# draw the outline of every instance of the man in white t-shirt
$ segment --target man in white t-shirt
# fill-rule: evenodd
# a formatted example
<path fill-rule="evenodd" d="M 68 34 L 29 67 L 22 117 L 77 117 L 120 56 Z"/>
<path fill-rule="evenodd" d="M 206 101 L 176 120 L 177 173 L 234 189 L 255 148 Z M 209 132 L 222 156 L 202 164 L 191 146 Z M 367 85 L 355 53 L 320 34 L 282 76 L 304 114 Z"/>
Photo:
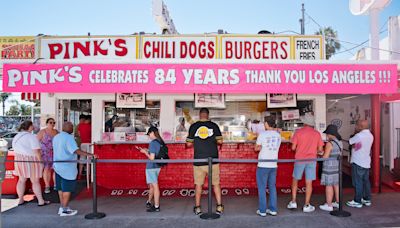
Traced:
<path fill-rule="evenodd" d="M 263 217 L 267 214 L 273 215 L 277 215 L 277 197 L 276 184 L 277 166 L 277 162 L 259 162 L 258 165 L 256 175 L 258 191 L 259 199 L 259 207 L 257 211 L 257 214 Z M 260 133 L 257 139 L 255 150 L 260 152 L 257 159 L 269 159 L 273 160 L 278 159 L 278 154 L 281 142 L 281 137 L 279 133 L 273 128 L 275 125 L 275 119 L 272 117 L 266 117 L 265 128 L 266 130 Z M 269 195 L 269 199 L 268 210 L 266 203 L 266 186 L 268 183 Z"/>
<path fill-rule="evenodd" d="M 352 183 L 355 190 L 355 195 L 354 200 L 350 201 L 346 203 L 349 207 L 362 208 L 363 205 L 367 206 L 371 206 L 371 190 L 369 176 L 369 171 L 371 163 L 371 157 L 370 153 L 374 138 L 369 129 L 368 120 L 361 120 L 357 122 L 356 129 L 356 133 L 353 137 L 349 139 L 349 144 L 352 145 L 352 153 L 351 157 L 352 171 Z"/>

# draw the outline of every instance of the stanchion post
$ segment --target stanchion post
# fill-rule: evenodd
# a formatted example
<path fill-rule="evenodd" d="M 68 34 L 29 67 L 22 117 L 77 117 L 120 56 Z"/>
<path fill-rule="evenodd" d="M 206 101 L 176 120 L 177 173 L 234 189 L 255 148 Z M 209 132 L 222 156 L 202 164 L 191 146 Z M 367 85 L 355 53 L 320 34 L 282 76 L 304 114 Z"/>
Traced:
<path fill-rule="evenodd" d="M 210 157 L 208 157 L 208 170 L 209 168 L 208 177 L 208 213 L 207 213 L 200 215 L 200 218 L 209 220 L 216 219 L 220 218 L 220 215 L 212 212 L 212 158 Z"/>
<path fill-rule="evenodd" d="M 334 216 L 341 217 L 347 217 L 351 216 L 351 213 L 343 210 L 343 193 L 342 176 L 342 155 L 338 156 L 339 166 L 339 210 L 331 211 L 330 214 Z"/>
<path fill-rule="evenodd" d="M 97 174 L 96 172 L 97 168 L 96 163 L 97 165 L 97 158 L 93 157 L 91 163 L 92 161 L 93 167 L 93 181 L 92 185 L 93 195 L 93 212 L 89 214 L 85 215 L 85 219 L 100 219 L 105 217 L 106 215 L 105 213 L 99 212 L 97 210 Z"/>
<path fill-rule="evenodd" d="M 382 175 L 384 166 L 383 163 L 383 155 L 380 155 L 380 162 L 379 177 L 379 187 L 378 192 L 381 193 L 382 193 Z"/>

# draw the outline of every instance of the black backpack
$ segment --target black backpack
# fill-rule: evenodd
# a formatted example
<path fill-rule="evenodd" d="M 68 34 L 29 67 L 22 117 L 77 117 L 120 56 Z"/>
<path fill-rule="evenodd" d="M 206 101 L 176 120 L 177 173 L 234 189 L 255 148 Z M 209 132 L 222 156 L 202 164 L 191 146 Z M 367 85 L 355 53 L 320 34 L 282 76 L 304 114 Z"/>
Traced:
<path fill-rule="evenodd" d="M 166 144 L 161 142 L 158 139 L 157 142 L 161 145 L 159 153 L 155 156 L 155 159 L 164 159 L 162 160 L 170 159 L 168 153 L 168 148 Z M 162 167 L 167 165 L 167 163 L 155 163 L 159 166 Z"/>

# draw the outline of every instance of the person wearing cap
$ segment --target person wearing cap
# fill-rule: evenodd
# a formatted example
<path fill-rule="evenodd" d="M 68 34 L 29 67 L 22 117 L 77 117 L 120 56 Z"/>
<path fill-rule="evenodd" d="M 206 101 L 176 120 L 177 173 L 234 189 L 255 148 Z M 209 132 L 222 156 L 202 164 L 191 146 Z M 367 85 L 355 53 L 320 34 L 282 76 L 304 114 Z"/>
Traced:
<path fill-rule="evenodd" d="M 334 208 L 338 208 L 339 196 L 339 161 L 337 159 L 333 160 L 327 160 L 323 162 L 322 174 L 321 179 L 321 185 L 326 186 L 326 203 L 319 206 L 320 209 L 326 211 L 333 211 Z M 325 146 L 324 152 L 322 156 L 324 158 L 336 158 L 340 156 L 342 151 L 343 145 L 341 141 L 342 139 L 341 135 L 338 133 L 338 129 L 336 125 L 330 124 L 323 133 L 325 133 L 327 137 L 327 142 Z M 335 195 L 336 202 L 333 202 L 333 196 Z"/>
<path fill-rule="evenodd" d="M 209 120 L 209 110 L 206 108 L 201 108 L 199 114 L 200 120 L 192 124 L 189 129 L 189 133 L 186 141 L 188 147 L 194 146 L 194 159 L 204 159 L 209 157 L 218 158 L 218 144 L 222 144 L 222 135 L 219 126 L 215 123 Z M 194 173 L 195 195 L 195 205 L 193 211 L 196 215 L 200 215 L 202 213 L 200 205 L 202 190 L 205 178 L 208 174 L 208 162 L 198 162 L 194 164 Z M 222 214 L 224 209 L 221 198 L 220 178 L 219 175 L 220 171 L 219 164 L 214 163 L 212 166 L 212 183 L 217 203 L 216 210 L 217 214 Z"/>
<path fill-rule="evenodd" d="M 371 165 L 371 149 L 374 139 L 372 134 L 369 129 L 369 124 L 367 120 L 359 120 L 356 125 L 356 134 L 349 139 L 349 144 L 352 145 L 351 161 L 352 179 L 352 183 L 355 190 L 355 195 L 353 200 L 346 202 L 346 205 L 350 207 L 361 208 L 364 206 L 371 206 L 371 187 L 369 177 L 369 172 Z"/>
<path fill-rule="evenodd" d="M 146 203 L 147 212 L 160 212 L 160 191 L 158 183 L 158 179 L 161 168 L 157 163 L 152 163 L 148 162 L 146 165 L 146 171 L 145 173 L 146 177 L 146 181 L 149 187 L 149 192 L 148 199 Z M 156 127 L 152 126 L 148 130 L 147 134 L 151 140 L 150 144 L 148 149 L 144 148 L 137 147 L 140 151 L 142 153 L 150 160 L 154 160 L 160 151 L 162 145 L 165 144 L 159 133 L 159 131 Z M 151 203 L 154 198 L 154 204 Z"/>
<path fill-rule="evenodd" d="M 292 150 L 295 151 L 295 159 L 316 159 L 318 152 L 323 150 L 323 143 L 321 135 L 318 131 L 314 129 L 315 123 L 314 117 L 310 113 L 306 113 L 305 115 L 301 117 L 301 122 L 302 120 L 304 126 L 300 129 L 296 131 L 292 139 Z M 307 213 L 315 211 L 315 207 L 310 204 L 311 197 L 312 193 L 312 183 L 316 178 L 316 161 L 302 161 L 298 162 L 295 162 L 294 166 L 292 184 L 292 199 L 289 203 L 287 207 L 289 209 L 297 209 L 297 204 L 296 200 L 298 187 L 298 181 L 302 179 L 303 173 L 305 173 L 306 185 L 305 203 L 303 207 L 303 212 Z"/>

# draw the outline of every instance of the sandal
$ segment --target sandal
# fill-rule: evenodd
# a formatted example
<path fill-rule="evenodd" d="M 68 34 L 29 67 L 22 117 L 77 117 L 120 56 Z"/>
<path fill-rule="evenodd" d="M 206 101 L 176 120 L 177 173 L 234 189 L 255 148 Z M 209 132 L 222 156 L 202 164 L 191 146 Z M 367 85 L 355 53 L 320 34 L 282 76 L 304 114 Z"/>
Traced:
<path fill-rule="evenodd" d="M 201 207 L 199 206 L 195 206 L 193 209 L 194 214 L 197 215 L 201 215 L 202 214 Z"/>
<path fill-rule="evenodd" d="M 42 204 L 38 204 L 39 207 L 44 206 L 50 205 L 52 203 L 49 201 L 44 201 L 44 203 Z"/>
<path fill-rule="evenodd" d="M 220 204 L 217 204 L 216 207 L 216 213 L 220 215 L 223 214 L 224 209 L 224 205 Z"/>
<path fill-rule="evenodd" d="M 51 193 L 50 187 L 45 187 L 44 193 L 47 194 Z"/>
<path fill-rule="evenodd" d="M 26 204 L 30 201 L 25 201 L 21 203 L 18 203 L 18 206 L 21 206 Z"/>

